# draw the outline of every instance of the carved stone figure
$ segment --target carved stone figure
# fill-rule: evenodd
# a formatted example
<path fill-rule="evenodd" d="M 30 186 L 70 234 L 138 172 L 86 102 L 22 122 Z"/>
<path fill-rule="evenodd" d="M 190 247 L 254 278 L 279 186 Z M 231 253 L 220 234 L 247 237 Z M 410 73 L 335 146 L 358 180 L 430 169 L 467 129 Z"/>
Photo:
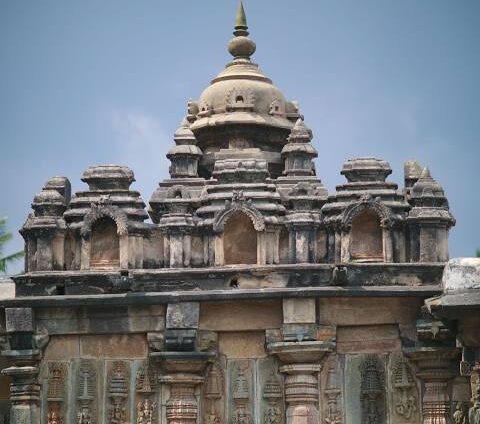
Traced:
<path fill-rule="evenodd" d="M 343 421 L 341 408 L 339 404 L 339 398 L 341 394 L 341 390 L 338 373 L 338 366 L 336 362 L 332 362 L 329 367 L 327 376 L 326 385 L 324 393 L 327 400 L 327 403 L 324 420 L 326 424 L 341 424 Z"/>
<path fill-rule="evenodd" d="M 120 361 L 114 362 L 111 370 L 108 391 L 108 397 L 110 401 L 108 409 L 108 424 L 127 424 L 127 409 L 129 393 L 128 376 L 127 368 L 125 363 Z"/>
<path fill-rule="evenodd" d="M 142 401 L 138 402 L 137 407 L 137 424 L 153 424 L 156 422 L 155 418 L 156 406 L 157 406 L 155 402 L 152 402 L 147 398 Z"/>
<path fill-rule="evenodd" d="M 394 405 L 396 414 L 406 421 L 413 421 L 418 409 L 418 395 L 416 386 L 411 369 L 406 359 L 401 354 L 397 354 L 394 359 L 392 371 L 392 385 L 394 390 L 393 397 Z"/>

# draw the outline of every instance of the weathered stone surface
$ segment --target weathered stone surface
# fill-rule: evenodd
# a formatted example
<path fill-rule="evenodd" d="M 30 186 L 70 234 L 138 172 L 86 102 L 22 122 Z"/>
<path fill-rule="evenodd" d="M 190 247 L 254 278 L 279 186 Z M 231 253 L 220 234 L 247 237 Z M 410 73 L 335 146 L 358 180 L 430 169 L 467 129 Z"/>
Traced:
<path fill-rule="evenodd" d="M 147 353 L 147 344 L 146 337 L 142 335 L 133 334 L 129 335 L 116 335 L 104 336 L 96 335 L 80 336 L 80 356 L 86 358 L 144 358 Z"/>
<path fill-rule="evenodd" d="M 445 292 L 453 292 L 457 291 L 459 292 L 473 289 L 480 290 L 480 258 L 457 258 L 449 261 L 446 265 L 442 281 Z"/>
<path fill-rule="evenodd" d="M 316 323 L 316 299 L 283 299 L 283 322 L 287 324 L 297 324 Z"/>
<path fill-rule="evenodd" d="M 334 323 L 339 326 L 356 325 L 390 324 L 405 323 L 415 321 L 422 302 L 421 299 L 410 299 L 406 298 L 400 299 L 386 297 L 381 299 L 367 298 L 346 298 L 324 299 L 319 300 L 319 323 Z"/>
<path fill-rule="evenodd" d="M 350 353 L 355 352 L 359 353 L 376 352 L 380 353 L 394 351 L 400 349 L 401 345 L 399 336 L 398 327 L 394 325 L 368 325 L 364 326 L 337 327 L 337 353 Z"/>
<path fill-rule="evenodd" d="M 34 333 L 34 323 L 33 308 L 6 308 L 5 313 L 6 321 L 5 319 L 7 333 Z"/>
<path fill-rule="evenodd" d="M 270 328 L 277 328 L 281 326 L 282 322 L 282 306 L 280 301 L 276 300 L 258 301 L 253 300 L 242 302 L 204 302 L 201 304 L 200 323 L 200 328 L 216 331 L 237 331 L 264 330 Z M 217 318 L 222 316 L 222 320 Z"/>
<path fill-rule="evenodd" d="M 225 332 L 219 334 L 219 351 L 229 358 L 264 358 L 267 354 L 265 350 L 265 334 L 262 332 Z"/>
<path fill-rule="evenodd" d="M 167 308 L 166 317 L 166 327 L 170 329 L 195 329 L 199 327 L 200 305 L 196 302 L 181 302 L 183 303 L 168 304 Z"/>
<path fill-rule="evenodd" d="M 49 342 L 45 350 L 44 356 L 46 360 L 67 360 L 80 357 L 80 338 L 77 336 L 55 336 L 50 338 Z"/>

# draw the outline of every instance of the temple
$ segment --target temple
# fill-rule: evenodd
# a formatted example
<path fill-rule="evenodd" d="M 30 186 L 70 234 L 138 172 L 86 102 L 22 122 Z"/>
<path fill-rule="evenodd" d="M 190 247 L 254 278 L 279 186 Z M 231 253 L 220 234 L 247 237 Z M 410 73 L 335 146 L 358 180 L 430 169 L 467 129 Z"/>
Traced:
<path fill-rule="evenodd" d="M 455 223 L 444 191 L 426 166 L 407 160 L 401 187 L 389 179 L 392 169 L 387 161 L 371 157 L 348 159 L 340 170 L 346 181 L 329 194 L 313 161 L 319 155 L 312 143 L 313 134 L 296 101 L 288 100 L 251 58 L 257 47 L 249 35 L 244 9 L 240 4 L 228 50 L 233 58 L 195 101 L 189 101 L 168 153 L 170 178 L 160 182 L 147 205 L 133 186 L 135 173 L 124 165 L 89 166 L 81 178 L 86 188 L 73 194 L 67 177 L 51 177 L 33 200 L 31 213 L 20 231 L 25 241 L 25 273 L 14 277 L 16 297 L 0 301 L 1 347 L 0 410 L 5 423 L 16 424 L 321 424 L 480 424 L 480 259 L 448 259 L 448 233 Z"/>

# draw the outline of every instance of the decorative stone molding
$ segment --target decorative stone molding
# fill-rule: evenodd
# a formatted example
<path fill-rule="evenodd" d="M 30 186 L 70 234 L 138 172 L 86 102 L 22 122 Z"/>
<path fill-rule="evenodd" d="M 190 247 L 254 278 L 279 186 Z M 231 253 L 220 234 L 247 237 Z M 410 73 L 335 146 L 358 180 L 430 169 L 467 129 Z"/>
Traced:
<path fill-rule="evenodd" d="M 242 89 L 244 88 L 233 87 L 227 92 L 226 99 L 226 111 L 245 110 L 253 110 L 255 101 L 255 96 L 252 90 L 248 88 Z"/>
<path fill-rule="evenodd" d="M 129 365 L 123 361 L 114 361 L 108 373 L 107 414 L 107 419 L 106 423 L 111 424 L 129 424 L 129 390 L 130 372 Z"/>
<path fill-rule="evenodd" d="M 230 386 L 231 400 L 231 409 L 230 424 L 253 424 L 254 420 L 252 407 L 253 401 L 253 386 L 252 370 L 250 362 L 247 360 L 239 360 L 232 363 L 230 369 L 230 374 L 231 382 Z"/>
<path fill-rule="evenodd" d="M 63 424 L 66 419 L 66 409 L 68 404 L 66 400 L 67 387 L 66 383 L 68 378 L 68 364 L 64 362 L 50 362 L 48 365 L 48 379 L 47 402 L 47 424 Z"/>
<path fill-rule="evenodd" d="M 231 215 L 236 212 L 241 212 L 247 215 L 252 221 L 255 230 L 260 231 L 265 231 L 265 222 L 263 216 L 259 210 L 255 207 L 250 199 L 248 200 L 245 199 L 243 191 L 234 191 L 231 202 L 227 201 L 224 209 L 216 214 L 213 223 L 213 231 L 219 233 L 223 232 L 225 224 Z"/>
<path fill-rule="evenodd" d="M 158 375 L 155 369 L 147 360 L 140 368 L 137 373 L 136 382 L 136 424 L 157 424 L 157 403 L 154 399 L 154 393 L 156 392 L 158 385 Z"/>
<path fill-rule="evenodd" d="M 80 231 L 83 238 L 87 238 L 90 237 L 93 224 L 99 219 L 103 217 L 108 217 L 114 220 L 117 226 L 117 234 L 120 236 L 129 234 L 127 225 L 128 219 L 125 212 L 117 206 L 106 203 L 107 199 L 105 202 L 93 203 L 91 204 L 91 208 L 88 213 L 84 217 L 83 224 Z"/>
<path fill-rule="evenodd" d="M 357 202 L 351 204 L 344 210 L 341 221 L 342 229 L 345 231 L 350 231 L 353 219 L 360 214 L 366 211 L 371 210 L 375 212 L 379 216 L 382 228 L 391 228 L 394 221 L 391 211 L 382 203 L 379 197 L 373 198 L 371 194 L 367 193 L 364 193 Z"/>
<path fill-rule="evenodd" d="M 385 388 L 385 372 L 383 364 L 376 355 L 371 354 L 366 356 L 360 367 L 361 377 L 361 388 L 360 393 L 362 413 L 361 424 L 367 424 L 375 423 L 382 424 L 386 423 Z"/>
<path fill-rule="evenodd" d="M 207 375 L 204 391 L 204 424 L 225 424 L 224 415 L 224 408 L 223 401 L 225 386 L 225 378 L 223 369 L 219 360 L 217 360 L 211 365 Z"/>
<path fill-rule="evenodd" d="M 338 362 L 335 357 L 329 361 L 328 366 L 327 375 L 325 383 L 324 396 L 326 403 L 324 407 L 324 424 L 342 424 L 343 422 L 342 398 L 341 375 Z"/>
<path fill-rule="evenodd" d="M 98 400 L 97 381 L 98 376 L 95 367 L 91 361 L 82 359 L 77 372 L 77 385 L 76 389 L 77 393 L 77 400 L 76 423 L 79 424 L 97 424 L 97 404 Z"/>
<path fill-rule="evenodd" d="M 456 359 L 459 354 L 459 350 L 455 348 L 429 347 L 412 349 L 405 349 L 406 355 L 416 362 L 418 369 L 416 375 L 423 381 L 424 390 L 422 400 L 423 424 L 448 424 L 450 421 L 451 406 L 450 391 L 450 381 L 454 375 L 452 371 L 452 361 Z"/>
<path fill-rule="evenodd" d="M 401 423 L 410 422 L 414 423 L 418 422 L 419 410 L 419 395 L 417 385 L 412 368 L 405 357 L 400 353 L 392 353 L 390 360 L 390 387 L 391 399 L 396 421 Z"/>

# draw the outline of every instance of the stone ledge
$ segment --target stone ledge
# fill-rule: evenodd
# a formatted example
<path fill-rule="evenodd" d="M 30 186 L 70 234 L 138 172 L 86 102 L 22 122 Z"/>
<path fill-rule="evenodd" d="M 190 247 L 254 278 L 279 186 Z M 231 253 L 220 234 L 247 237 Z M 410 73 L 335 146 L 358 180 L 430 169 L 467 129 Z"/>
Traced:
<path fill-rule="evenodd" d="M 109 271 L 57 271 L 30 273 L 14 277 L 18 297 L 29 296 L 72 295 L 93 295 L 135 292 L 163 292 L 197 290 L 207 291 L 214 290 L 227 290 L 234 286 L 243 289 L 324 287 L 342 286 L 347 287 L 368 287 L 385 286 L 412 287 L 440 285 L 444 264 L 440 263 L 421 264 L 417 263 L 377 263 L 375 264 L 296 264 L 258 266 L 244 265 L 203 268 L 185 268 L 149 270 L 144 269 Z"/>
<path fill-rule="evenodd" d="M 224 290 L 180 291 L 156 293 L 134 293 L 118 294 L 84 295 L 40 296 L 35 296 L 4 300 L 0 301 L 0 307 L 32 307 L 36 308 L 97 306 L 142 305 L 160 304 L 191 301 L 212 301 L 287 298 L 320 297 L 413 297 L 428 298 L 442 293 L 440 287 L 436 285 L 426 285 L 411 287 L 389 286 L 355 287 L 342 287 L 338 286 L 322 287 L 267 289 L 236 289 Z"/>

